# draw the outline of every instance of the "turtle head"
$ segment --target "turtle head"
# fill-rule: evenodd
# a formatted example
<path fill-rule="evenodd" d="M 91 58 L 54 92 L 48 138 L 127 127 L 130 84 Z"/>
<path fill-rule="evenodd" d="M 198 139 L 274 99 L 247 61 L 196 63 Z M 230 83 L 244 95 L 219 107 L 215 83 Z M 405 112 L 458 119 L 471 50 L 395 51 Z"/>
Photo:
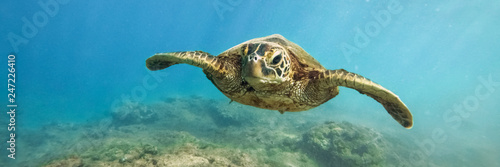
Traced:
<path fill-rule="evenodd" d="M 263 88 L 283 83 L 284 82 L 290 80 L 290 58 L 287 51 L 282 47 L 278 45 L 271 43 L 250 43 L 242 46 L 242 76 L 245 81 L 249 83 L 252 87 Z"/>

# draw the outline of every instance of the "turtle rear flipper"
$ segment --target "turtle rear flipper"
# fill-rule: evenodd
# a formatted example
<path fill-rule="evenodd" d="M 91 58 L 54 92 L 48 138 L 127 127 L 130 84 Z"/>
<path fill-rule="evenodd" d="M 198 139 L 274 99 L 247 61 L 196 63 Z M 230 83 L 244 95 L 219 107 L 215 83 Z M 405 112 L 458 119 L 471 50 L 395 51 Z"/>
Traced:
<path fill-rule="evenodd" d="M 162 53 L 158 53 L 151 57 L 146 60 L 146 65 L 148 69 L 153 71 L 160 70 L 167 68 L 173 65 L 182 63 L 191 65 L 196 66 L 208 71 L 213 71 L 216 69 L 218 69 L 221 64 L 217 62 L 217 57 L 213 56 L 208 53 L 201 51 L 188 51 L 186 52 L 176 52 Z"/>
<path fill-rule="evenodd" d="M 389 114 L 399 123 L 406 128 L 410 129 L 413 126 L 412 115 L 408 108 L 406 106 L 399 98 L 397 95 L 378 84 L 373 82 L 372 81 L 357 74 L 349 72 L 340 68 L 339 70 L 328 70 L 324 73 L 325 78 L 327 82 L 323 82 L 331 85 L 342 86 L 350 88 L 355 89 L 362 94 L 366 94 L 374 99 L 378 102 L 382 104 Z"/>

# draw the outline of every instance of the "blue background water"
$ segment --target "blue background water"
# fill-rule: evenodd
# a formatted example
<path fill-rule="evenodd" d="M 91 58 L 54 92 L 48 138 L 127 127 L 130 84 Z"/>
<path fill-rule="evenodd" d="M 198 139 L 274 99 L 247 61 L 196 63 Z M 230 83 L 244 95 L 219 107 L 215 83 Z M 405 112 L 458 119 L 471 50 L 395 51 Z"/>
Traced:
<path fill-rule="evenodd" d="M 16 54 L 16 93 L 18 108 L 17 121 L 18 129 L 39 127 L 50 122 L 82 122 L 108 117 L 115 101 L 119 103 L 124 96 L 140 96 L 135 99 L 146 103 L 167 97 L 196 95 L 219 99 L 225 98 L 205 77 L 199 68 L 179 64 L 163 72 L 162 80 L 148 80 L 159 85 L 150 90 L 144 89 L 143 80 L 159 74 L 149 72 L 145 67 L 145 59 L 158 52 L 202 50 L 216 55 L 235 45 L 250 39 L 275 34 L 280 34 L 301 46 L 328 69 L 342 68 L 362 75 L 375 81 L 399 95 L 413 113 L 415 124 L 413 130 L 406 130 L 397 125 L 374 100 L 360 95 L 354 90 L 342 88 L 339 96 L 325 104 L 334 106 L 330 112 L 317 113 L 334 118 L 338 117 L 378 129 L 388 129 L 413 136 L 402 141 L 419 146 L 414 156 L 434 156 L 441 161 L 456 161 L 459 167 L 462 161 L 475 162 L 481 166 L 499 165 L 498 158 L 500 154 L 499 112 L 500 86 L 492 86 L 487 89 L 480 78 L 500 83 L 500 21 L 500 2 L 494 0 L 484 1 L 411 1 L 399 0 L 401 11 L 391 15 L 391 19 L 384 27 L 377 23 L 372 12 L 386 11 L 391 1 L 360 0 L 287 2 L 277 1 L 228 1 L 222 0 L 200 1 L 157 1 L 148 0 L 131 2 L 115 1 L 71 1 L 59 5 L 59 10 L 42 25 L 32 37 L 26 37 L 27 43 L 19 44 Z M 7 0 L 1 2 L 0 52 L 4 57 L 2 61 L 7 69 L 7 55 L 15 50 L 8 38 L 9 32 L 23 37 L 24 17 L 32 22 L 33 16 L 44 9 L 35 1 L 22 1 Z M 357 46 L 358 52 L 350 55 L 342 52 L 343 42 L 356 47 L 357 27 L 364 31 L 366 26 L 374 23 L 379 25 L 379 33 L 369 37 L 364 46 Z M 470 106 L 464 116 L 452 110 L 457 106 Z M 7 126 L 7 116 L 4 112 L 1 116 L 3 126 Z M 479 99 L 476 94 L 479 88 L 479 94 L 489 94 Z M 7 104 L 6 91 L 1 104 Z M 5 128 L 1 133 L 3 139 L 7 137 Z M 6 76 L 8 70 L 2 70 L 1 75 Z"/>

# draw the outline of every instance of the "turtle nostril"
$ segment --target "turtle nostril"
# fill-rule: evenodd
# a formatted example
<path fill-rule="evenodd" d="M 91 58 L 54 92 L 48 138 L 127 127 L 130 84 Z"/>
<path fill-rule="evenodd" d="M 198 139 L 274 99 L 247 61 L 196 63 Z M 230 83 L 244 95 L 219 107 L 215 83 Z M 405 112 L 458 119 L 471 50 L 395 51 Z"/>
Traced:
<path fill-rule="evenodd" d="M 257 57 L 255 55 L 254 60 L 257 61 Z"/>

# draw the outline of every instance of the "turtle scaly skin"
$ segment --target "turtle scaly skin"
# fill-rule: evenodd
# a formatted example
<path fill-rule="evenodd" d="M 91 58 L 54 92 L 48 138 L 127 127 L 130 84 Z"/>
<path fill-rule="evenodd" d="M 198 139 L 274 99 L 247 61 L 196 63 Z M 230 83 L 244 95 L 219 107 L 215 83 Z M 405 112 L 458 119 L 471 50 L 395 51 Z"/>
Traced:
<path fill-rule="evenodd" d="M 319 106 L 339 94 L 338 85 L 354 89 L 371 97 L 383 105 L 389 114 L 399 123 L 407 129 L 413 126 L 412 116 L 409 110 L 399 97 L 390 91 L 366 78 L 342 69 L 334 70 L 327 70 L 322 65 L 299 46 L 279 35 L 275 34 L 270 36 L 250 40 L 229 49 L 217 56 L 213 56 L 208 53 L 200 51 L 158 53 L 146 60 L 146 67 L 151 70 L 160 70 L 176 64 L 184 63 L 202 68 L 207 77 L 221 92 L 232 100 L 243 104 L 271 110 L 277 110 L 282 113 L 286 112 L 303 111 Z"/>

